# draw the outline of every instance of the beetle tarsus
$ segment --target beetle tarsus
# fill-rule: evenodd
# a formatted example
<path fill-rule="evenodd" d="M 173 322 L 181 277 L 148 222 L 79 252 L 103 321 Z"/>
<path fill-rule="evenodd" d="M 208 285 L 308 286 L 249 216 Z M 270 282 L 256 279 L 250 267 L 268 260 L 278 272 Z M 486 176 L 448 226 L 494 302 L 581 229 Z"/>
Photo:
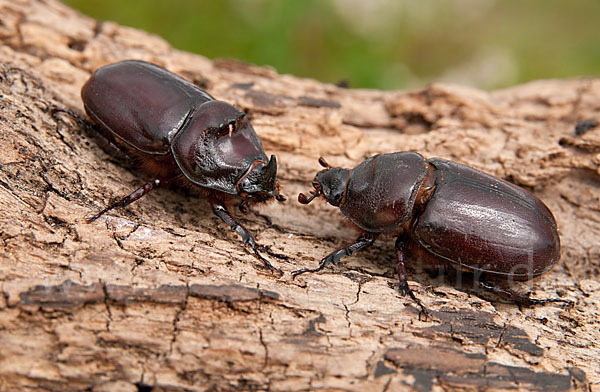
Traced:
<path fill-rule="evenodd" d="M 255 239 L 246 228 L 237 222 L 230 214 L 226 207 L 218 201 L 211 201 L 213 212 L 225 223 L 230 226 L 230 228 L 236 232 L 241 236 L 243 243 L 249 245 L 258 259 L 263 262 L 265 266 L 273 272 L 277 271 L 281 273 L 281 271 L 275 267 L 265 258 L 259 253 Z"/>
<path fill-rule="evenodd" d="M 574 307 L 574 302 L 570 300 L 557 298 L 540 299 L 527 297 L 528 299 L 528 306 L 543 305 L 550 303 L 561 303 L 565 305 L 565 307 L 570 308 Z"/>
<path fill-rule="evenodd" d="M 573 301 L 564 299 L 554 298 L 542 299 L 532 298 L 527 295 L 522 294 L 514 292 L 510 290 L 500 287 L 494 285 L 489 282 L 481 279 L 478 283 L 480 287 L 495 294 L 509 299 L 520 305 L 526 306 L 530 306 L 543 305 L 550 303 L 563 303 L 567 307 L 571 307 L 574 305 Z"/>
<path fill-rule="evenodd" d="M 283 274 L 282 271 L 273 266 L 268 260 L 261 255 L 256 247 L 252 247 L 252 249 L 256 257 L 263 262 L 264 265 L 272 272 L 277 272 L 281 275 Z"/>
<path fill-rule="evenodd" d="M 331 263 L 330 255 L 328 255 L 328 256 L 321 260 L 321 261 L 320 265 L 316 268 L 305 268 L 298 270 L 294 271 L 291 273 L 293 278 L 294 278 L 299 275 L 306 273 L 315 273 L 321 271 Z"/>
<path fill-rule="evenodd" d="M 130 194 L 117 201 L 110 204 L 106 207 L 91 217 L 86 219 L 86 223 L 91 223 L 107 212 L 115 208 L 120 207 L 124 207 L 130 204 L 139 199 L 160 185 L 162 185 L 161 179 L 154 179 L 154 180 L 145 184 L 138 188 Z"/>
<path fill-rule="evenodd" d="M 417 305 L 420 308 L 419 313 L 419 320 L 421 320 L 422 315 L 424 321 L 428 319 L 431 315 L 427 309 L 422 303 L 415 295 L 413 291 L 410 288 L 407 281 L 405 280 L 404 281 L 400 280 L 398 289 L 401 295 L 404 296 L 408 295 Z M 405 275 L 404 279 L 406 279 Z"/>
<path fill-rule="evenodd" d="M 404 260 L 405 260 L 406 246 L 406 239 L 402 237 L 398 237 L 395 244 L 396 249 L 397 265 L 397 271 L 399 282 L 399 291 L 402 296 L 408 295 L 420 308 L 419 319 L 421 319 L 421 315 L 423 315 L 425 320 L 430 316 L 429 312 L 422 303 L 415 295 L 413 291 L 410 288 L 406 279 L 406 270 Z"/>
<path fill-rule="evenodd" d="M 351 255 L 355 252 L 366 248 L 370 246 L 374 243 L 376 236 L 369 233 L 365 233 L 359 237 L 356 241 L 347 247 L 339 249 L 331 253 L 321 260 L 321 264 L 317 268 L 311 269 L 306 268 L 291 272 L 294 278 L 299 275 L 308 272 L 312 273 L 321 271 L 331 263 L 337 265 L 342 257 Z"/>
<path fill-rule="evenodd" d="M 50 114 L 54 119 L 58 121 L 59 119 L 57 115 L 57 114 L 62 113 L 64 113 L 68 115 L 85 127 L 89 127 L 89 123 L 88 125 L 78 114 L 73 111 L 69 109 L 64 108 L 60 108 L 56 106 L 52 106 L 50 110 Z"/>

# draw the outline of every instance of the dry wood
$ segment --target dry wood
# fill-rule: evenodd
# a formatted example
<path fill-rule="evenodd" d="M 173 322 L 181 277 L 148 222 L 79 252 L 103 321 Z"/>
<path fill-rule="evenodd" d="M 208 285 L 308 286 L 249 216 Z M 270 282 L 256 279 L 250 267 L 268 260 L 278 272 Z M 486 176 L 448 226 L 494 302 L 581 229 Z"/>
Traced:
<path fill-rule="evenodd" d="M 0 390 L 112 391 L 159 390 L 400 390 L 481 389 L 588 390 L 600 384 L 599 346 L 600 336 L 600 127 L 575 138 L 574 127 L 580 120 L 598 119 L 600 107 L 600 79 L 544 80 L 492 93 L 439 83 L 414 91 L 375 91 L 344 89 L 229 60 L 214 61 L 172 49 L 162 38 L 109 22 L 99 23 L 53 0 L 0 0 Z M 393 242 L 385 241 L 323 272 L 291 279 L 290 270 L 315 266 L 323 255 L 355 238 L 339 211 L 319 202 L 304 207 L 294 200 L 299 191 L 308 191 L 320 155 L 333 164 L 352 166 L 374 153 L 410 150 L 462 162 L 532 189 L 555 213 L 562 237 L 563 259 L 549 274 L 524 287 L 539 297 L 565 297 L 577 302 L 572 310 L 555 305 L 527 309 L 455 288 L 446 280 L 429 278 L 413 261 L 408 282 L 433 315 L 432 320 L 419 320 L 415 304 L 395 291 Z M 90 225 L 83 218 L 147 180 L 140 171 L 128 169 L 105 153 L 78 122 L 63 114 L 53 118 L 51 107 L 70 109 L 84 117 L 79 88 L 97 67 L 129 57 L 154 62 L 205 87 L 210 93 L 247 111 L 268 153 L 277 153 L 283 190 L 291 199 L 283 205 L 272 203 L 239 219 L 255 234 L 270 260 L 284 271 L 282 278 L 269 273 L 240 243 L 236 235 L 211 214 L 208 203 L 192 191 L 159 190 L 127 208 L 114 211 Z"/>

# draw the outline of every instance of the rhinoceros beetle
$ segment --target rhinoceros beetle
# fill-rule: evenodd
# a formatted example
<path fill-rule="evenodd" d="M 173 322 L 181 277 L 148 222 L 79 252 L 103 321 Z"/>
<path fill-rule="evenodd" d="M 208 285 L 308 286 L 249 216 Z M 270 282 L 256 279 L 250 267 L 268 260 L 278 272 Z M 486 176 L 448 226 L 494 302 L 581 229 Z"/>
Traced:
<path fill-rule="evenodd" d="M 274 197 L 281 202 L 286 198 L 280 194 L 277 179 L 277 163 L 274 154 L 269 158 L 265 155 L 261 142 L 244 112 L 225 102 L 219 101 L 192 83 L 156 65 L 141 61 L 129 60 L 108 65 L 98 69 L 82 87 L 81 94 L 85 109 L 90 118 L 99 126 L 101 134 L 109 142 L 125 149 L 142 163 L 142 168 L 154 179 L 123 198 L 109 205 L 86 221 L 91 222 L 113 208 L 125 206 L 137 200 L 156 188 L 174 185 L 200 187 L 210 203 L 215 214 L 241 236 L 244 243 L 249 245 L 257 256 L 270 270 L 275 268 L 258 252 L 254 237 L 231 216 L 226 205 L 235 198 L 241 198 L 240 210 L 245 213 L 248 204 L 263 202 Z"/>
<path fill-rule="evenodd" d="M 361 234 L 355 242 L 326 256 L 317 268 L 294 271 L 294 276 L 307 272 L 318 272 L 331 263 L 337 264 L 341 258 L 372 245 L 377 237 L 383 234 L 392 234 L 398 237 L 395 244 L 400 293 L 404 295 L 408 294 L 420 307 L 423 312 L 427 311 L 411 290 L 406 280 L 405 258 L 407 253 L 414 253 L 422 259 L 445 269 L 449 267 L 459 273 L 466 272 L 476 276 L 480 286 L 526 305 L 540 304 L 550 302 L 571 302 L 563 299 L 536 299 L 490 284 L 487 277 L 506 281 L 531 279 L 544 273 L 560 259 L 560 241 L 555 220 L 550 210 L 533 194 L 515 185 L 464 165 L 438 158 L 426 159 L 416 152 L 398 152 L 372 156 L 353 169 L 330 167 L 322 157 L 318 162 L 325 168 L 316 175 L 311 198 L 302 193 L 297 197 L 300 203 L 305 204 L 322 195 L 328 203 L 339 208 Z"/>

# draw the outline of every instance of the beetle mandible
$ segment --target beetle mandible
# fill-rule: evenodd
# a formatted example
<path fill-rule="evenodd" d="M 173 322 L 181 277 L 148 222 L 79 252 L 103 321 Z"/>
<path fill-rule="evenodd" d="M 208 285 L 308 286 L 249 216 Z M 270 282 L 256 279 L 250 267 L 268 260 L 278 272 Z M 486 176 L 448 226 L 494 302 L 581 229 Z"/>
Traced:
<path fill-rule="evenodd" d="M 244 213 L 248 204 L 263 202 L 274 197 L 281 202 L 286 198 L 280 194 L 277 179 L 277 163 L 274 154 L 269 158 L 265 155 L 261 142 L 244 112 L 225 102 L 216 100 L 196 85 L 156 65 L 141 61 L 129 60 L 112 64 L 99 68 L 82 87 L 81 94 L 86 113 L 99 126 L 101 134 L 108 142 L 124 149 L 139 159 L 145 172 L 152 176 L 153 180 L 143 185 L 127 196 L 109 205 L 86 221 L 91 222 L 113 208 L 126 206 L 156 188 L 174 185 L 200 187 L 210 203 L 214 213 L 240 235 L 244 243 L 249 245 L 260 260 L 273 271 L 273 266 L 259 253 L 253 236 L 231 216 L 226 204 L 236 198 L 241 198 L 240 209 Z"/>
<path fill-rule="evenodd" d="M 317 268 L 294 271 L 294 276 L 307 272 L 318 272 L 331 263 L 336 264 L 343 257 L 370 246 L 379 235 L 389 233 L 397 236 L 395 244 L 400 293 L 411 297 L 426 314 L 426 309 L 413 293 L 406 280 L 405 258 L 410 245 L 424 261 L 451 268 L 459 272 L 469 272 L 476 276 L 481 287 L 511 298 L 517 302 L 530 305 L 551 302 L 571 302 L 563 299 L 534 299 L 491 284 L 485 278 L 508 281 L 513 280 L 527 280 L 543 274 L 560 259 L 560 243 L 555 218 L 543 202 L 531 193 L 515 185 L 464 165 L 438 158 L 426 159 L 416 152 L 398 152 L 372 156 L 353 169 L 332 167 L 321 157 L 318 162 L 325 168 L 315 176 L 311 198 L 302 193 L 297 197 L 300 203 L 305 204 L 322 195 L 328 203 L 337 207 L 362 233 L 355 242 L 326 256 Z"/>

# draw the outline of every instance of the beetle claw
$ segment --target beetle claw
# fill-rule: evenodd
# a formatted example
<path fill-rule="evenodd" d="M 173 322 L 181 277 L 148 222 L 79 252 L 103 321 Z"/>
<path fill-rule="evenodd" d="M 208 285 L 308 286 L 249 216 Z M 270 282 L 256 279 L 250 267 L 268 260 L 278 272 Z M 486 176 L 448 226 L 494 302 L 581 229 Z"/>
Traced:
<path fill-rule="evenodd" d="M 249 245 L 256 257 L 272 272 L 277 272 L 281 275 L 283 274 L 282 271 L 273 266 L 264 256 L 262 256 L 258 250 L 258 247 L 255 240 L 253 236 L 246 231 L 244 236 L 242 233 L 242 238 L 244 245 Z"/>
<path fill-rule="evenodd" d="M 531 298 L 527 297 L 526 303 L 523 305 L 531 306 L 540 305 L 544 305 L 550 303 L 562 303 L 564 304 L 566 308 L 573 308 L 575 303 L 573 301 L 565 299 L 553 298 L 543 299 Z"/>
<path fill-rule="evenodd" d="M 292 271 L 292 278 L 294 279 L 299 275 L 306 273 L 313 273 L 318 272 L 322 270 L 321 266 L 319 266 L 319 267 L 311 269 L 309 268 L 305 268 L 298 270 Z"/>
<path fill-rule="evenodd" d="M 252 249 L 256 257 L 263 262 L 264 265 L 272 272 L 276 272 L 280 274 L 281 275 L 283 275 L 283 272 L 275 267 L 265 258 L 261 255 L 256 247 L 252 247 Z"/>
<path fill-rule="evenodd" d="M 306 268 L 298 270 L 292 272 L 292 277 L 294 278 L 297 276 L 308 272 L 313 273 L 319 272 L 329 265 L 332 261 L 330 258 L 331 254 L 326 257 L 322 259 L 320 265 L 317 267 L 312 269 Z M 334 262 L 335 265 L 338 262 Z"/>
<path fill-rule="evenodd" d="M 431 315 L 427 309 L 422 303 L 415 295 L 411 289 L 406 281 L 401 281 L 398 289 L 401 295 L 404 296 L 408 295 L 420 308 L 419 313 L 419 320 L 421 320 L 421 315 L 425 316 L 424 317 L 424 321 L 426 321 L 428 317 L 431 317 Z"/>
<path fill-rule="evenodd" d="M 574 306 L 574 302 L 568 299 L 554 298 L 541 299 L 529 297 L 531 293 L 524 294 L 512 291 L 506 288 L 499 287 L 481 279 L 478 283 L 481 288 L 501 297 L 509 299 L 522 306 L 532 306 L 543 305 L 551 303 L 563 303 L 567 308 L 571 308 Z"/>

